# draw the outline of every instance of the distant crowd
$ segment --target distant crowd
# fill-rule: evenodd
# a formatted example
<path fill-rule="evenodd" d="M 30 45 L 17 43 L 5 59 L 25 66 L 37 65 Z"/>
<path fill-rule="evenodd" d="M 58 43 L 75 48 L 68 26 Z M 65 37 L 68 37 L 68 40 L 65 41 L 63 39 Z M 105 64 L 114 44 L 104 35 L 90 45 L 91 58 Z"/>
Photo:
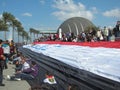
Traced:
<path fill-rule="evenodd" d="M 98 31 L 94 30 L 90 30 L 89 32 L 82 32 L 78 35 L 75 35 L 74 32 L 61 33 L 60 35 L 60 33 L 54 34 L 44 35 L 35 40 L 35 41 L 39 42 L 46 41 L 58 41 L 73 42 L 89 42 L 104 41 L 115 41 L 115 38 L 119 36 L 120 36 L 119 33 L 120 35 L 120 31 L 116 31 L 118 30 L 108 28 L 105 26 L 103 30 L 96 30 Z"/>

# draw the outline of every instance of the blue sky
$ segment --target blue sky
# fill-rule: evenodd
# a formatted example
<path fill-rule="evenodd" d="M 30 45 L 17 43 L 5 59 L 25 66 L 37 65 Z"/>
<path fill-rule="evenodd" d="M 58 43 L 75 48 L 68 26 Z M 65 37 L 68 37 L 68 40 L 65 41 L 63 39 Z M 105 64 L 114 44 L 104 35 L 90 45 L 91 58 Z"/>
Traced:
<path fill-rule="evenodd" d="M 120 5 L 119 0 L 0 0 L 0 18 L 3 16 L 1 16 L 4 11 L 6 12 L 10 12 L 12 14 L 22 23 L 24 28 L 28 31 L 30 27 L 41 30 L 44 29 L 52 29 L 56 30 L 66 19 L 77 16 L 86 18 L 93 22 L 96 26 L 98 26 L 102 27 L 106 26 L 110 27 L 110 26 L 114 27 L 116 23 L 117 20 L 120 20 Z"/>

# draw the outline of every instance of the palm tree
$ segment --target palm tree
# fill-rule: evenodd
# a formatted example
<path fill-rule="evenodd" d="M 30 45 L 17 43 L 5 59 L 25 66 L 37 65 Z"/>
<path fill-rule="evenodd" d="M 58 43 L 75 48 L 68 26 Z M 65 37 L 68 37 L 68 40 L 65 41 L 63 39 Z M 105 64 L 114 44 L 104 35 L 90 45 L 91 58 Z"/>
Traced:
<path fill-rule="evenodd" d="M 19 42 L 19 37 L 23 31 L 25 29 L 21 26 L 19 27 L 17 27 L 17 31 L 18 39 L 18 44 Z"/>
<path fill-rule="evenodd" d="M 27 40 L 30 38 L 28 34 L 24 29 L 22 32 L 22 41 L 24 42 L 25 37 Z"/>
<path fill-rule="evenodd" d="M 4 32 L 8 31 L 8 27 L 4 22 L 4 21 L 0 19 L 0 31 L 6 31 Z M 4 37 L 5 39 L 6 41 L 6 33 Z"/>
<path fill-rule="evenodd" d="M 25 37 L 27 41 L 26 41 L 27 43 L 29 39 L 30 41 L 30 37 L 28 33 L 26 31 Z"/>
<path fill-rule="evenodd" d="M 37 30 L 32 28 L 31 27 L 29 31 L 30 33 L 31 38 L 32 36 L 32 32 L 34 34 L 34 38 L 35 40 L 35 36 L 36 34 L 38 39 L 38 36 L 39 32 L 40 34 L 39 30 Z"/>
<path fill-rule="evenodd" d="M 17 30 L 18 34 L 17 32 L 18 36 L 18 43 L 19 41 L 19 37 L 21 34 L 23 41 L 24 39 L 24 37 L 29 38 L 28 34 L 27 33 L 22 26 L 22 25 L 12 14 L 7 12 L 3 12 L 3 22 L 5 22 L 1 25 L 2 27 L 0 27 L 0 30 L 3 30 L 3 26 L 4 26 L 5 36 L 5 40 L 6 38 L 6 31 L 9 29 L 5 26 L 12 26 L 12 40 L 14 40 L 14 31 Z M 2 24 L 2 21 L 0 21 L 1 22 Z M 4 24 L 5 25 L 3 25 L 3 24 Z"/>
<path fill-rule="evenodd" d="M 31 42 L 32 40 L 32 33 L 34 33 L 34 29 L 32 28 L 29 29 L 29 30 L 31 38 Z"/>
<path fill-rule="evenodd" d="M 2 13 L 4 24 L 6 24 L 8 26 L 10 25 L 11 21 L 12 14 L 11 14 L 7 12 L 3 12 L 3 15 Z M 6 39 L 6 31 L 8 31 L 8 27 L 7 29 L 3 31 L 5 31 L 5 41 Z"/>
<path fill-rule="evenodd" d="M 16 23 L 16 27 L 18 38 L 18 42 L 19 44 L 19 40 L 20 32 L 21 32 L 25 29 L 22 27 L 22 25 L 17 19 Z"/>
<path fill-rule="evenodd" d="M 15 19 L 10 20 L 12 21 L 11 25 L 13 29 L 12 32 L 12 40 L 14 40 L 14 32 L 17 27 L 18 21 Z"/>
<path fill-rule="evenodd" d="M 17 20 L 15 18 L 11 13 L 5 12 L 3 14 L 3 19 L 6 25 L 7 24 L 11 26 L 12 26 L 13 30 L 12 31 L 12 38 L 14 41 L 14 32 Z"/>
<path fill-rule="evenodd" d="M 40 32 L 39 30 L 35 30 L 35 34 L 37 35 L 37 39 Z"/>

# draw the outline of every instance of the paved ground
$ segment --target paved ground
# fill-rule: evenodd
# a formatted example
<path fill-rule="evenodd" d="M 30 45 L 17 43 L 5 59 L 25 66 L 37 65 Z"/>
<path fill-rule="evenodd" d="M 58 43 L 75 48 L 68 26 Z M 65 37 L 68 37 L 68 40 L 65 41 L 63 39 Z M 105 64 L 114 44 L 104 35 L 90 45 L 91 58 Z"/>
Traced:
<path fill-rule="evenodd" d="M 8 64 L 8 69 L 5 69 L 4 72 L 4 78 L 3 83 L 5 84 L 4 88 L 3 86 L 0 86 L 0 90 L 29 90 L 30 86 L 29 85 L 25 80 L 19 81 L 11 81 L 7 80 L 7 75 L 12 75 L 14 71 L 14 66 L 10 64 Z"/>

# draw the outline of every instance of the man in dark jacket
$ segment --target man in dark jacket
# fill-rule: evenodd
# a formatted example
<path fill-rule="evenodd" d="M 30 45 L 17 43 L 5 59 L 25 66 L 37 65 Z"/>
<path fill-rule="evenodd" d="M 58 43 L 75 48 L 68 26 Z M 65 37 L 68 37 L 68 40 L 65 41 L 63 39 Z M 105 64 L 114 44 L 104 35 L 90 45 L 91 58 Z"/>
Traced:
<path fill-rule="evenodd" d="M 0 40 L 0 86 L 4 86 L 6 85 L 2 83 L 3 81 L 3 74 L 4 62 L 5 58 L 3 54 L 4 54 L 3 49 L 1 46 L 2 44 L 2 40 Z"/>

